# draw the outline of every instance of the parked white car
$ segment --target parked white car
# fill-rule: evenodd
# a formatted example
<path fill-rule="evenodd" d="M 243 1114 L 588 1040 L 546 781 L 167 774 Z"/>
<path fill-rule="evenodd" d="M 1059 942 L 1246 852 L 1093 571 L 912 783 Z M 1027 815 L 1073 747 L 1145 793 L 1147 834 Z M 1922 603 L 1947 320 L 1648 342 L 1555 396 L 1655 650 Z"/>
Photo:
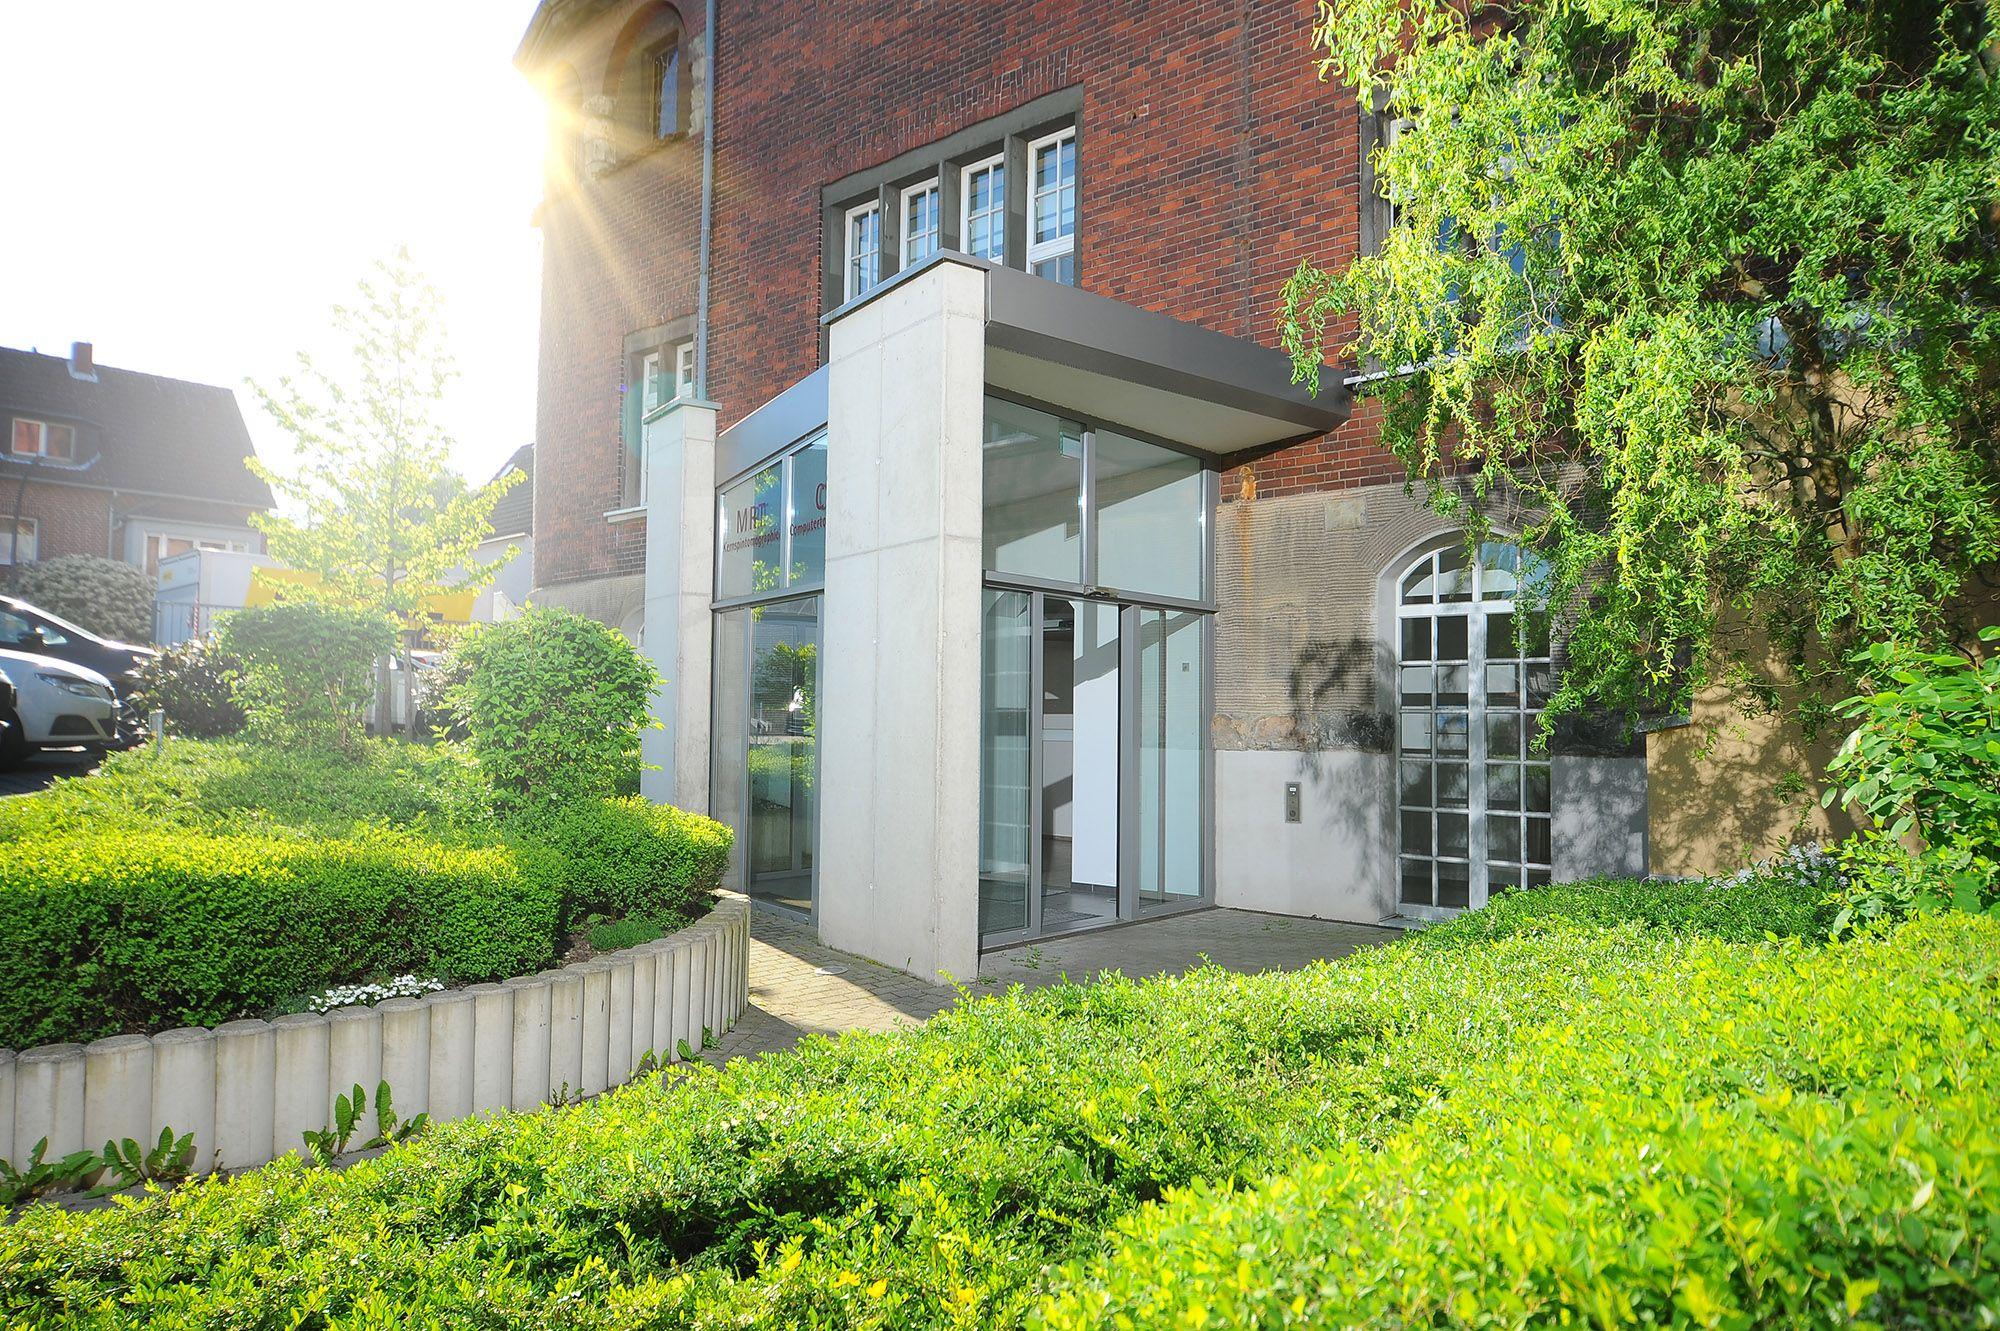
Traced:
<path fill-rule="evenodd" d="M 0 734 L 0 768 L 16 766 L 29 752 L 45 748 L 83 746 L 102 750 L 118 743 L 119 700 L 109 678 L 95 671 L 49 657 L 11 650 L 0 650 L 0 668 L 14 687 L 13 715 L 0 716 L 7 724 Z"/>

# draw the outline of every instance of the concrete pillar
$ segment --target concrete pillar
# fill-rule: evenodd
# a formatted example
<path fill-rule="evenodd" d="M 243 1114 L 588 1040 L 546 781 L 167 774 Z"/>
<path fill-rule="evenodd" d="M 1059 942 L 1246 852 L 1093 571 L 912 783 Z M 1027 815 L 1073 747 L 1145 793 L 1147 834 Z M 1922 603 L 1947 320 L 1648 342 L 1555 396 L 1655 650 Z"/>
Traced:
<path fill-rule="evenodd" d="M 583 1081 L 583 981 L 581 975 L 571 969 L 542 972 L 550 987 L 550 1048 L 549 1081 L 543 1093 L 562 1091 L 573 1097 L 578 1094 Z"/>
<path fill-rule="evenodd" d="M 474 1039 L 472 1113 L 483 1113 L 506 1109 L 510 1104 L 513 1061 L 513 992 L 500 984 L 475 984 L 466 990 L 474 999 Z"/>
<path fill-rule="evenodd" d="M 461 990 L 447 990 L 426 995 L 423 1001 L 429 1016 L 429 1041 L 428 1098 L 426 1108 L 434 1121 L 447 1122 L 467 1117 L 473 1110 L 474 1064 L 476 1048 L 476 1018 L 475 997 Z"/>
<path fill-rule="evenodd" d="M 72 1042 L 34 1047 L 20 1054 L 16 1062 L 15 1148 L 10 1161 L 23 1167 L 38 1143 L 47 1138 L 44 1161 L 55 1161 L 83 1147 L 85 1069 L 84 1046 Z"/>
<path fill-rule="evenodd" d="M 641 792 L 647 799 L 697 811 L 707 810 L 709 781 L 709 727 L 715 515 L 715 409 L 713 404 L 680 398 L 656 410 L 644 423 L 647 508 L 644 624 L 640 646 L 666 681 L 654 701 L 654 716 L 660 728 L 642 732 Z"/>
<path fill-rule="evenodd" d="M 516 1111 L 527 1111 L 545 1103 L 550 1089 L 551 1047 L 551 992 L 548 982 L 540 977 L 521 977 L 507 980 L 502 986 L 512 993 L 512 1066 L 510 1086 L 510 1106 Z"/>
<path fill-rule="evenodd" d="M 275 1036 L 271 1023 L 247 1018 L 216 1027 L 215 1101 L 216 1145 L 219 1167 L 236 1172 L 266 1163 L 271 1157 L 275 1085 Z"/>
<path fill-rule="evenodd" d="M 153 1053 L 151 1041 L 143 1035 L 122 1035 L 97 1040 L 85 1046 L 83 1149 L 100 1150 L 107 1142 L 120 1143 L 129 1138 L 138 1143 L 144 1139 L 151 1116 Z"/>
<path fill-rule="evenodd" d="M 569 967 L 582 981 L 581 1013 L 579 1028 L 581 1047 L 580 1076 L 576 1084 L 585 1096 L 601 1094 L 608 1086 L 610 1002 L 610 966 L 599 959 Z"/>
<path fill-rule="evenodd" d="M 16 1163 L 14 1136 L 16 1088 L 15 1066 L 16 1060 L 15 1050 L 0 1049 L 0 1150 L 9 1153 L 1 1158 Z"/>
<path fill-rule="evenodd" d="M 981 527 L 985 277 L 979 269 L 947 260 L 859 306 L 830 325 L 827 566 L 820 709 L 820 932 L 824 941 L 936 982 L 976 976 L 982 551 Z"/>
<path fill-rule="evenodd" d="M 664 1019 L 666 1023 L 665 1038 L 673 1061 L 680 1061 L 683 1041 L 692 1046 L 691 1032 L 692 1002 L 690 990 L 692 945 L 684 938 L 661 956 L 661 978 L 666 988 L 667 1002 Z"/>
<path fill-rule="evenodd" d="M 274 1158 L 289 1152 L 305 1153 L 303 1134 L 329 1126 L 330 1021 L 319 1013 L 281 1015 L 272 1022 L 275 1042 L 272 1148 Z"/>
<path fill-rule="evenodd" d="M 688 1043 L 691 1050 L 698 1054 L 704 1045 L 703 1032 L 711 1026 L 711 1016 L 709 1004 L 709 955 L 705 937 L 698 927 L 693 930 L 686 950 L 689 965 L 688 1006 L 690 1013 Z"/>
<path fill-rule="evenodd" d="M 609 1009 L 606 1081 L 609 1086 L 622 1085 L 629 1079 L 633 1065 L 632 1047 L 634 970 L 634 964 L 630 953 L 621 953 L 607 959 L 609 988 Z"/>
<path fill-rule="evenodd" d="M 430 1070 L 429 1036 L 430 1028 L 429 1011 L 419 999 L 399 997 L 383 1001 L 375 1007 L 382 1021 L 382 1078 L 390 1087 L 392 1109 L 399 1121 L 413 1119 L 418 1113 L 427 1111 Z M 375 1088 L 370 1088 L 371 1113 L 375 1104 Z"/>
<path fill-rule="evenodd" d="M 632 1028 L 630 1034 L 630 1054 L 628 1070 L 636 1069 L 647 1053 L 657 1049 L 654 1033 L 654 1015 L 656 1004 L 656 980 L 658 951 L 642 946 L 632 951 Z"/>
<path fill-rule="evenodd" d="M 208 1029 L 184 1026 L 153 1036 L 153 1067 L 152 1108 L 146 1140 L 149 1149 L 158 1142 L 162 1129 L 170 1129 L 176 1136 L 191 1135 L 195 1151 L 189 1166 L 191 1175 L 205 1174 L 213 1167 L 215 1155 L 215 1037 Z"/>
<path fill-rule="evenodd" d="M 381 1016 L 374 1007 L 356 1004 L 329 1011 L 329 1058 L 328 1097 L 324 1122 L 334 1123 L 333 1098 L 340 1096 L 351 1096 L 356 1085 L 361 1087 L 367 1103 L 372 1106 L 382 1075 Z"/>

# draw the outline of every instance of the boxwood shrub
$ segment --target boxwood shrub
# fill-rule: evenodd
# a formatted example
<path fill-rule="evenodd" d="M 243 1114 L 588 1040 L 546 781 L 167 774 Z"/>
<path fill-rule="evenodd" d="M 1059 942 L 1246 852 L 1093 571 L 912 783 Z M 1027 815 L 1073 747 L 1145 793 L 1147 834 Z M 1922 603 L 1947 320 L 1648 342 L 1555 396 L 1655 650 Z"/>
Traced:
<path fill-rule="evenodd" d="M 634 797 L 580 800 L 548 812 L 520 816 L 514 824 L 515 843 L 547 852 L 545 870 L 559 879 L 572 922 L 590 913 L 654 920 L 685 919 L 701 912 L 701 902 L 719 886 L 733 840 L 729 828 L 711 819 Z"/>
<path fill-rule="evenodd" d="M 1699 1324 L 1758 1327 L 1970 1324 L 2000 1297 L 1993 1188 L 2000 1186 L 1999 921 L 1957 916 L 1836 942 L 1739 942 L 1643 925 L 1544 924 L 1498 939 L 1381 948 L 1304 972 L 1068 986 L 968 1004 L 911 1033 L 809 1041 L 793 1054 L 676 1071 L 567 1110 L 458 1123 L 336 1174 L 290 1161 L 108 1212 L 29 1211 L 0 1234 L 0 1315 L 24 1326 L 1070 1326 Z"/>
<path fill-rule="evenodd" d="M 16 1047 L 62 1040 L 84 1040 L 126 1029 L 216 1023 L 357 977 L 398 971 L 472 982 L 533 971 L 551 960 L 561 902 L 557 884 L 522 871 L 505 847 L 450 847 L 385 832 L 340 839 L 112 832 L 0 843 L 0 1042 Z"/>

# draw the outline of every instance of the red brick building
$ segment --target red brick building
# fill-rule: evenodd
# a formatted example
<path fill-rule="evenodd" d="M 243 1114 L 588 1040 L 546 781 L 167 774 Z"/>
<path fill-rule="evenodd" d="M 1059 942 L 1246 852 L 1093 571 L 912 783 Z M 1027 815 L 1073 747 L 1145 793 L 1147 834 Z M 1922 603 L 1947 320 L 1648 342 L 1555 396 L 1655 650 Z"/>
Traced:
<path fill-rule="evenodd" d="M 1507 886 L 1646 865 L 1645 760 L 1625 746 L 1527 754 L 1518 742 L 1550 687 L 1549 644 L 1512 631 L 1512 592 L 1531 557 L 1501 542 L 1466 560 L 1463 537 L 1413 497 L 1336 370 L 1316 403 L 1274 348 L 1281 287 L 1303 258 L 1338 268 L 1389 224 L 1370 171 L 1380 121 L 1315 78 L 1309 0 L 1002 5 L 544 0 L 516 57 L 552 105 L 534 502 L 535 600 L 574 607 L 641 635 L 671 681 L 664 791 L 738 826 L 737 886 L 820 919 L 828 939 L 928 975 L 977 947 L 1206 903 L 1364 920 L 1460 910 Z M 940 348 L 896 345 L 892 324 L 935 327 Z M 984 565 L 960 571 L 951 551 L 982 540 Z M 939 348 L 982 368 L 962 383 Z M 953 319 L 980 310 L 983 343 Z"/>
<path fill-rule="evenodd" d="M 9 445 L 0 457 L 0 561 L 30 563 L 74 554 L 117 559 L 153 572 L 161 558 L 198 547 L 256 551 L 262 541 L 248 519 L 272 504 L 268 487 L 244 466 L 254 449 L 232 390 L 96 364 L 89 344 L 77 343 L 67 358 L 0 347 L 0 418 Z"/>

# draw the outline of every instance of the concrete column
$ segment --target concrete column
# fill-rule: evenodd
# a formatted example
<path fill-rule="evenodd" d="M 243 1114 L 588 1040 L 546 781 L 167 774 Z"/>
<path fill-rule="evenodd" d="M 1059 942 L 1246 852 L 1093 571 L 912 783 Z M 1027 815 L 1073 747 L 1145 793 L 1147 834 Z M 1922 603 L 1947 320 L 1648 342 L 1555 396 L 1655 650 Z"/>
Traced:
<path fill-rule="evenodd" d="M 100 1150 L 106 1142 L 120 1143 L 127 1138 L 142 1142 L 151 1116 L 153 1054 L 151 1041 L 143 1035 L 122 1035 L 96 1040 L 85 1047 L 83 1149 Z"/>
<path fill-rule="evenodd" d="M 213 1166 L 215 1154 L 215 1037 L 208 1029 L 189 1027 L 170 1030 L 153 1037 L 153 1071 L 152 1110 L 146 1142 L 149 1148 L 158 1142 L 162 1129 L 170 1129 L 176 1136 L 191 1135 L 195 1150 L 189 1167 L 192 1175 L 207 1173 Z"/>
<path fill-rule="evenodd" d="M 550 1045 L 549 1080 L 543 1091 L 545 1097 L 552 1092 L 565 1089 L 571 1097 L 577 1094 L 583 1082 L 583 979 L 576 971 L 566 969 L 543 972 L 540 978 L 547 978 L 550 988 Z"/>
<path fill-rule="evenodd" d="M 642 733 L 641 792 L 647 799 L 701 812 L 708 808 L 711 615 L 716 506 L 714 488 L 715 406 L 681 398 L 656 410 L 644 423 L 647 525 L 644 626 L 640 646 L 666 681 L 654 700 L 654 716 L 661 727 Z"/>
<path fill-rule="evenodd" d="M 275 1083 L 275 1036 L 271 1023 L 247 1018 L 216 1027 L 215 1101 L 216 1145 L 219 1168 L 238 1171 L 266 1163 L 271 1157 Z"/>
<path fill-rule="evenodd" d="M 700 1030 L 693 1024 L 691 982 L 693 945 L 684 939 L 661 956 L 661 979 L 666 988 L 667 1004 L 662 1014 L 656 1016 L 656 1022 L 666 1022 L 664 1038 L 673 1062 L 681 1059 L 681 1045 L 685 1041 L 692 1049 Z"/>
<path fill-rule="evenodd" d="M 656 1005 L 656 976 L 659 953 L 649 948 L 642 947 L 632 951 L 632 1024 L 627 1078 L 647 1054 L 657 1048 L 654 1035 L 654 1017 Z"/>
<path fill-rule="evenodd" d="M 977 269 L 948 260 L 849 312 L 830 326 L 827 566 L 820 708 L 820 932 L 824 941 L 935 982 L 976 976 L 982 551 L 981 529 L 985 276 Z"/>
<path fill-rule="evenodd" d="M 471 1109 L 475 1114 L 507 1109 L 510 1103 L 514 1044 L 513 1017 L 513 992 L 498 984 L 475 984 L 466 990 L 474 999 L 474 1053 Z"/>
<path fill-rule="evenodd" d="M 391 1106 L 399 1121 L 408 1120 L 427 1110 L 430 1069 L 430 1023 L 428 1010 L 419 999 L 400 997 L 386 1000 L 375 1007 L 382 1021 L 382 1079 L 388 1083 L 391 1094 Z M 375 1088 L 369 1088 L 371 1109 L 376 1102 Z"/>
<path fill-rule="evenodd" d="M 551 1045 L 550 1031 L 551 993 L 548 981 L 539 977 L 519 977 L 507 981 L 502 985 L 512 993 L 512 1064 L 510 1088 L 511 1107 L 518 1111 L 527 1111 L 545 1103 L 550 1089 Z"/>
<path fill-rule="evenodd" d="M 0 1049 L 0 1150 L 9 1153 L 3 1158 L 11 1162 L 19 1163 L 14 1153 L 15 1147 L 14 1136 L 16 1088 L 15 1064 L 16 1060 L 15 1050 Z"/>
<path fill-rule="evenodd" d="M 709 951 L 705 937 L 698 928 L 693 932 L 686 950 L 689 964 L 688 1007 L 690 1013 L 688 1043 L 691 1050 L 697 1053 L 704 1047 L 703 1031 L 711 1026 L 709 999 Z"/>
<path fill-rule="evenodd" d="M 330 1125 L 334 1120 L 332 1102 L 336 1096 L 351 1096 L 355 1086 L 361 1087 L 368 1104 L 372 1106 L 382 1075 L 381 1016 L 374 1007 L 358 1004 L 334 1009 L 329 1014 L 329 1059 L 328 1096 L 324 1121 Z"/>
<path fill-rule="evenodd" d="M 423 1001 L 429 1014 L 428 1111 L 434 1121 L 447 1122 L 467 1117 L 473 1110 L 474 1063 L 476 1050 L 475 997 L 461 990 L 449 990 L 426 995 Z"/>
<path fill-rule="evenodd" d="M 609 1001 L 608 1042 L 606 1072 L 607 1086 L 622 1085 L 629 1079 L 633 1065 L 632 1032 L 634 1021 L 633 995 L 635 972 L 634 961 L 629 953 L 622 953 L 608 959 Z"/>
<path fill-rule="evenodd" d="M 72 1042 L 34 1047 L 20 1054 L 16 1062 L 15 1148 L 9 1160 L 23 1167 L 37 1144 L 46 1137 L 45 1161 L 54 1161 L 83 1147 L 85 1067 L 84 1046 Z"/>
<path fill-rule="evenodd" d="M 579 976 L 582 984 L 581 1014 L 579 1027 L 581 1046 L 580 1077 L 575 1084 L 585 1096 L 600 1094 L 608 1087 L 610 1004 L 610 966 L 600 959 L 568 968 Z"/>
<path fill-rule="evenodd" d="M 304 1153 L 303 1133 L 328 1127 L 330 1021 L 322 1014 L 304 1013 L 281 1016 L 272 1021 L 275 1040 L 272 1152 L 274 1157 L 290 1152 Z"/>

